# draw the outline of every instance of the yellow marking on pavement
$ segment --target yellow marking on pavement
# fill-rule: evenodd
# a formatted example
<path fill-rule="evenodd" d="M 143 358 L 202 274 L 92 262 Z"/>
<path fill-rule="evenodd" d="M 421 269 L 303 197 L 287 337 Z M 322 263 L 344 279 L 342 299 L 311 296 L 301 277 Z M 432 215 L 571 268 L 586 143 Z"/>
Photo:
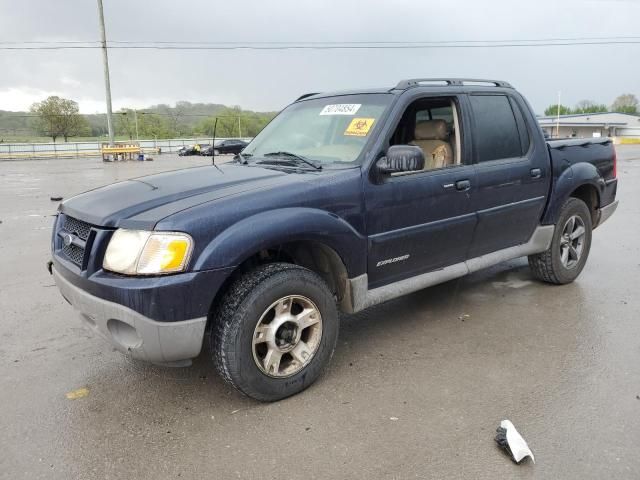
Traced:
<path fill-rule="evenodd" d="M 83 387 L 66 393 L 66 398 L 72 400 L 73 400 L 81 398 L 88 396 L 89 392 L 89 389 Z"/>

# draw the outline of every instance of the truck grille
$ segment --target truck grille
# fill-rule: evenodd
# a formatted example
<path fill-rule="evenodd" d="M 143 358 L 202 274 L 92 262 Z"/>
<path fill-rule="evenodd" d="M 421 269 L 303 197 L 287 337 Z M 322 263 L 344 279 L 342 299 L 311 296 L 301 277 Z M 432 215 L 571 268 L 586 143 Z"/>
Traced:
<path fill-rule="evenodd" d="M 62 250 L 63 254 L 74 263 L 81 267 L 84 259 L 84 255 L 85 249 L 82 248 L 75 245 L 70 245 L 68 246 L 64 246 Z"/>
<path fill-rule="evenodd" d="M 62 229 L 69 233 L 75 234 L 83 240 L 85 241 L 88 239 L 91 227 L 91 225 L 85 222 L 83 222 L 72 217 L 65 216 L 64 223 Z"/>
<path fill-rule="evenodd" d="M 73 263 L 82 269 L 84 261 L 86 245 L 90 235 L 92 226 L 88 223 L 79 220 L 65 215 L 63 218 L 62 224 L 58 233 L 62 240 L 61 251 L 64 256 Z M 71 244 L 67 244 L 65 239 L 70 234 L 74 238 Z"/>

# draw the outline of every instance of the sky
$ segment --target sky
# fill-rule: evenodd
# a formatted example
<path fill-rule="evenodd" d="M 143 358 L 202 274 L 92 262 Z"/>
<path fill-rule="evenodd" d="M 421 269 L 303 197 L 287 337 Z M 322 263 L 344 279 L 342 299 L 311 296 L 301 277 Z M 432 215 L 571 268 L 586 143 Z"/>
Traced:
<path fill-rule="evenodd" d="M 573 105 L 584 98 L 610 105 L 620 93 L 640 94 L 640 43 L 621 45 L 580 45 L 547 47 L 312 50 L 109 50 L 114 111 L 124 107 L 140 108 L 159 103 L 174 103 L 180 100 L 241 106 L 246 109 L 269 111 L 281 109 L 303 93 L 395 85 L 400 79 L 418 77 L 461 77 L 506 79 L 529 99 L 537 113 L 556 101 L 560 91 L 563 104 Z M 640 0 L 458 0 L 450 2 L 427 0 L 227 0 L 103 0 L 108 41 L 175 42 L 423 42 L 638 36 L 640 42 Z M 0 110 L 27 110 L 31 104 L 54 94 L 77 101 L 83 114 L 106 111 L 101 50 L 97 49 L 71 50 L 0 50 Z M 5 42 L 97 41 L 99 37 L 97 6 L 96 0 L 21 0 L 0 0 L 0 46 L 13 45 Z"/>

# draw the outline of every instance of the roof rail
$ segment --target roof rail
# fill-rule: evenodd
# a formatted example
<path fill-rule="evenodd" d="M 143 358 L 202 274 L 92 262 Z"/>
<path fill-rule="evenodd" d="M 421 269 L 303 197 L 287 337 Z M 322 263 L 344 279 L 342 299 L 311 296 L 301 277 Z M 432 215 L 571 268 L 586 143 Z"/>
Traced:
<path fill-rule="evenodd" d="M 497 80 L 477 79 L 451 78 L 418 78 L 414 79 L 409 79 L 401 80 L 394 88 L 402 90 L 421 85 L 430 86 L 463 86 L 467 85 L 476 86 L 489 86 L 509 88 L 513 88 L 510 84 L 504 81 Z"/>
<path fill-rule="evenodd" d="M 315 95 L 319 94 L 321 92 L 314 92 L 310 93 L 307 93 L 302 95 L 296 99 L 294 103 L 301 100 L 309 97 Z"/>

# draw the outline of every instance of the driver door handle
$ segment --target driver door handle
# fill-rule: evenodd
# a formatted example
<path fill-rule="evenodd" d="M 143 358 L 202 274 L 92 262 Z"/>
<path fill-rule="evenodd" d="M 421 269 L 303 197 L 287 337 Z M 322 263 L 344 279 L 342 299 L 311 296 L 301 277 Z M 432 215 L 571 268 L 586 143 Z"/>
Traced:
<path fill-rule="evenodd" d="M 465 179 L 466 180 L 460 180 L 455 182 L 455 186 L 458 191 L 466 191 L 470 189 L 471 187 L 471 183 L 469 180 Z"/>

